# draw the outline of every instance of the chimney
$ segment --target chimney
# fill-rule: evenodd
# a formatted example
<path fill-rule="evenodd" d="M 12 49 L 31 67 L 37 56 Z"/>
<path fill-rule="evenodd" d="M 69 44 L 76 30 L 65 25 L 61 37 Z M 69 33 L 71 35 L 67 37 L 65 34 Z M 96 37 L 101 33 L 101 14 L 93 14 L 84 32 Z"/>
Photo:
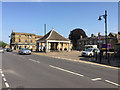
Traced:
<path fill-rule="evenodd" d="M 91 37 L 95 37 L 95 35 L 93 34 L 91 34 Z"/>

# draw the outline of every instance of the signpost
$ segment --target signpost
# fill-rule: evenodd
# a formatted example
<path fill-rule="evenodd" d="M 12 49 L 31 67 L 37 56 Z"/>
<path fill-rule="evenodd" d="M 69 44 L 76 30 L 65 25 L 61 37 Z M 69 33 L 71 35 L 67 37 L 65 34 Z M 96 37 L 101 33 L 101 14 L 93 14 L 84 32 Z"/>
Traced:
<path fill-rule="evenodd" d="M 99 32 L 97 37 L 99 45 L 100 51 L 101 49 L 102 37 L 100 34 L 100 32 Z"/>

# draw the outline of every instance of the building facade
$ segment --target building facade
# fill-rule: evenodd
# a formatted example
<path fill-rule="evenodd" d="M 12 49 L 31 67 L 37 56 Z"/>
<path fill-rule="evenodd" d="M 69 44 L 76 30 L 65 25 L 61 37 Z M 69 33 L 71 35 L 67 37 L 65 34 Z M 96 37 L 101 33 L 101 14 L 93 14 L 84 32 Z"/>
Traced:
<path fill-rule="evenodd" d="M 98 38 L 99 37 L 97 37 L 93 34 L 91 34 L 91 37 L 83 38 L 79 39 L 77 43 L 77 48 L 78 46 L 79 50 L 84 50 L 85 49 L 85 45 L 98 45 L 96 46 L 100 49 L 102 45 L 102 44 L 106 44 L 105 36 L 101 36 L 101 40 L 99 42 Z M 107 36 L 107 43 L 110 44 L 111 44 L 111 48 L 115 48 L 114 49 L 116 48 L 116 44 L 119 42 L 120 38 L 119 39 L 119 34 L 111 33 Z"/>
<path fill-rule="evenodd" d="M 72 49 L 72 45 L 70 40 L 66 38 L 65 38 L 59 34 L 53 29 L 44 36 L 38 40 L 37 41 L 37 50 L 40 51 L 50 52 L 53 51 L 70 51 Z"/>
<path fill-rule="evenodd" d="M 21 48 L 26 48 L 30 49 L 34 51 L 36 50 L 36 40 L 37 40 L 41 37 L 43 36 L 39 36 L 31 33 L 25 33 L 13 32 L 13 30 L 12 30 L 10 42 L 10 47 L 14 50 L 19 50 Z"/>

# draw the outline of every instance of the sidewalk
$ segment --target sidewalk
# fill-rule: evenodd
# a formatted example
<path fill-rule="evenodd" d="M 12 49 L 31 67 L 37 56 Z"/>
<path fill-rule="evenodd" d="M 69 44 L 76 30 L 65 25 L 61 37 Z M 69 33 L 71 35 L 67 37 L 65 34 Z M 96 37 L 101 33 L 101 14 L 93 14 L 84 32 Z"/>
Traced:
<path fill-rule="evenodd" d="M 80 62 L 84 63 L 97 65 L 101 66 L 110 67 L 115 66 L 112 68 L 120 66 L 117 64 L 120 63 L 120 62 L 117 61 L 119 60 L 112 60 L 114 59 L 110 60 L 110 64 L 109 65 L 107 60 L 102 60 L 100 64 L 98 59 L 97 62 L 93 56 L 92 58 L 86 57 L 81 57 L 81 51 L 73 51 L 69 52 L 63 51 L 65 52 L 51 52 L 47 53 L 41 52 L 32 52 L 32 54 L 40 55 L 45 56 L 56 58 L 58 58 L 62 59 L 67 60 L 78 62 Z"/>

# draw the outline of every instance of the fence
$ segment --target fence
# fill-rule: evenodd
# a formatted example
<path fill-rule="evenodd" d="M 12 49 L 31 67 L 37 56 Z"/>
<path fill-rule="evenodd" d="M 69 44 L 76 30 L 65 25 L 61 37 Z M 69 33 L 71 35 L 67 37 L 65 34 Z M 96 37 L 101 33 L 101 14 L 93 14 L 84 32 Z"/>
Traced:
<path fill-rule="evenodd" d="M 101 53 L 96 53 L 95 52 L 94 57 L 91 58 L 94 62 L 101 63 L 113 66 L 120 67 L 120 53 L 112 52 L 113 53 L 109 52 L 108 51 L 107 56 L 105 53 L 99 52 Z"/>

